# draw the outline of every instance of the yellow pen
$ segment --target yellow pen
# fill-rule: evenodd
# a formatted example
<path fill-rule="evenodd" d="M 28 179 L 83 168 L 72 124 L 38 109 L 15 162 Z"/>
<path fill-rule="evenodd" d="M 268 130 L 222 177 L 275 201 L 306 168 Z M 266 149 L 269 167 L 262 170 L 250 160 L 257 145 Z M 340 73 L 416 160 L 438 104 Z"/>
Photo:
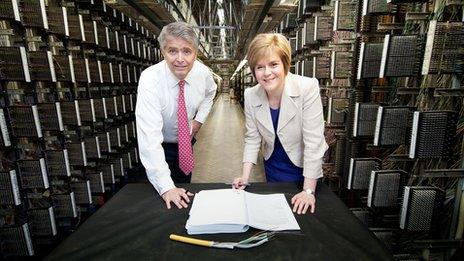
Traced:
<path fill-rule="evenodd" d="M 187 237 L 171 234 L 169 238 L 172 240 L 190 244 L 208 247 L 212 247 L 214 243 L 214 241 L 203 240 Z"/>

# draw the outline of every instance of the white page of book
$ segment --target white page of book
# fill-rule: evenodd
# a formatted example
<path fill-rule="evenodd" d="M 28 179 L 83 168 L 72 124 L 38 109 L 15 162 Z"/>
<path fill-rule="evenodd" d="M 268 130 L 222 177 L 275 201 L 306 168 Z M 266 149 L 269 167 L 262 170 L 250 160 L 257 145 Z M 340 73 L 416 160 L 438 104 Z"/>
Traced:
<path fill-rule="evenodd" d="M 283 230 L 301 230 L 288 204 L 284 194 L 277 194 L 263 195 L 250 193 L 246 192 L 245 195 L 246 205 L 248 216 L 248 225 L 258 229 L 278 231 Z"/>
<path fill-rule="evenodd" d="M 189 214 L 190 216 L 188 220 L 188 226 L 195 226 L 215 224 L 235 224 L 248 225 L 244 199 L 244 190 L 222 189 L 218 189 L 216 190 L 209 190 L 201 191 L 196 194 Z"/>

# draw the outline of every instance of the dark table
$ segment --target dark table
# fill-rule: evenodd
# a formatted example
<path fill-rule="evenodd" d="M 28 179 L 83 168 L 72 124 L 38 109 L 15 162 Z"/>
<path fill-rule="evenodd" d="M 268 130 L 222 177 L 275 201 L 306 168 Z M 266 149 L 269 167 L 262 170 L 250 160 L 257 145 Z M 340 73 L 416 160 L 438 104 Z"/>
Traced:
<path fill-rule="evenodd" d="M 391 254 L 373 234 L 364 227 L 361 223 L 333 193 L 323 184 L 319 184 L 316 194 L 317 198 L 316 213 L 295 216 L 301 228 L 301 234 L 279 234 L 271 241 L 253 249 L 239 250 L 216 249 L 190 245 L 169 240 L 169 234 L 187 235 L 185 227 L 189 209 L 166 209 L 164 202 L 148 182 L 127 185 L 65 240 L 45 259 L 47 260 L 210 260 L 214 259 L 229 260 L 389 260 L 393 259 Z M 300 188 L 297 184 L 287 183 L 255 183 L 246 189 L 250 192 L 263 194 L 284 193 L 290 204 L 290 199 Z M 219 241 L 240 241 L 257 231 L 250 228 L 249 232 L 237 234 L 192 235 L 197 238 Z M 216 189 L 230 187 L 224 184 L 185 184 L 185 188 L 195 192 L 205 189 Z"/>

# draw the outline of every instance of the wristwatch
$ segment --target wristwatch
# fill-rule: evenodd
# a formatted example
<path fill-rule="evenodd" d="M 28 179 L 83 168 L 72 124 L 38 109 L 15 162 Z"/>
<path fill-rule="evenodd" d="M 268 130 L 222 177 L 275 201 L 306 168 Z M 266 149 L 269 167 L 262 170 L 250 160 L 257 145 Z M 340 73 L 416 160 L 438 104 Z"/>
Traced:
<path fill-rule="evenodd" d="M 308 188 L 304 190 L 308 195 L 313 195 L 316 193 L 310 188 Z"/>

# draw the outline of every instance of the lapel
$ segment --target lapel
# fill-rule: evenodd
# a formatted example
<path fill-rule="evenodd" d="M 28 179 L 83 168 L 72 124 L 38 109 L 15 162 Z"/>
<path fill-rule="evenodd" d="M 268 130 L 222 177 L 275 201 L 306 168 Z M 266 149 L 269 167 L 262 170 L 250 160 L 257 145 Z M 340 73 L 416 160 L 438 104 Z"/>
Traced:
<path fill-rule="evenodd" d="M 264 126 L 270 133 L 274 134 L 274 130 L 273 126 L 270 112 L 270 108 L 266 92 L 265 91 L 261 86 L 258 86 L 257 90 L 256 95 L 257 100 L 255 101 L 253 105 L 256 109 L 256 120 Z"/>
<path fill-rule="evenodd" d="M 293 74 L 289 73 L 288 74 L 285 81 L 285 86 L 284 91 L 282 95 L 280 108 L 280 112 L 278 124 L 277 131 L 279 131 L 286 126 L 289 121 L 294 118 L 297 112 L 298 107 L 295 103 L 294 98 L 301 96 L 299 90 L 298 82 L 293 79 Z"/>

